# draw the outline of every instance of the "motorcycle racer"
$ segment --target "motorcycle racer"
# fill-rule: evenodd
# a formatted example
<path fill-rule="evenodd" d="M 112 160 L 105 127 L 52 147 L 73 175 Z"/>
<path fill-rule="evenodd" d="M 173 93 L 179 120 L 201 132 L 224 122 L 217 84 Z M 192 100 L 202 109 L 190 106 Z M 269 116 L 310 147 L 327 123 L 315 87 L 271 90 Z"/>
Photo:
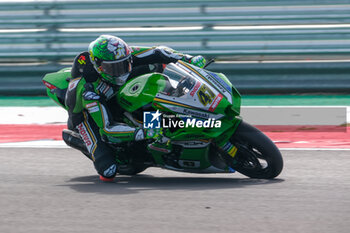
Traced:
<path fill-rule="evenodd" d="M 101 180 L 106 181 L 112 181 L 116 174 L 117 170 L 117 166 L 114 153 L 109 144 L 131 141 L 138 141 L 151 138 L 155 138 L 159 136 L 159 132 L 152 130 L 131 127 L 121 122 L 122 114 L 121 108 L 116 108 L 117 104 L 116 95 L 119 89 L 127 80 L 142 74 L 158 71 L 159 73 L 163 67 L 158 64 L 165 64 L 181 60 L 192 64 L 202 68 L 206 62 L 202 56 L 192 56 L 185 54 L 179 53 L 167 47 L 162 46 L 147 48 L 143 47 L 129 46 L 121 39 L 117 37 L 109 35 L 102 35 L 89 44 L 88 51 L 79 54 L 74 60 L 71 72 L 72 78 L 70 81 L 65 98 L 65 104 L 68 108 L 69 119 L 68 120 L 68 128 L 79 133 L 84 142 L 90 159 L 92 160 Z"/>

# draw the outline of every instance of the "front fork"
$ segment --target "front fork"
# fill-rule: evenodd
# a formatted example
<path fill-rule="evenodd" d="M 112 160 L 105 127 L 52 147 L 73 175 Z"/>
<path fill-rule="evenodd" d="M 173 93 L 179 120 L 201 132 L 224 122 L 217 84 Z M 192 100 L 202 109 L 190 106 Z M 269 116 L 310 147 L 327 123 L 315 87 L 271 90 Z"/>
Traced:
<path fill-rule="evenodd" d="M 231 160 L 236 156 L 237 152 L 237 147 L 233 145 L 230 141 L 230 139 L 235 132 L 239 124 L 241 123 L 242 119 L 238 117 L 237 117 L 235 118 L 234 119 L 234 123 L 232 127 L 227 130 L 218 137 L 217 137 L 213 143 L 216 148 L 217 148 L 219 152 L 219 156 L 220 156 L 222 160 L 224 160 L 228 167 L 229 168 L 227 169 L 234 173 L 234 169 L 229 166 Z"/>
<path fill-rule="evenodd" d="M 237 129 L 242 120 L 240 117 L 237 117 L 233 118 L 233 126 L 228 129 L 215 139 L 214 143 L 219 147 L 222 148 L 229 142 L 229 140 L 235 132 Z"/>

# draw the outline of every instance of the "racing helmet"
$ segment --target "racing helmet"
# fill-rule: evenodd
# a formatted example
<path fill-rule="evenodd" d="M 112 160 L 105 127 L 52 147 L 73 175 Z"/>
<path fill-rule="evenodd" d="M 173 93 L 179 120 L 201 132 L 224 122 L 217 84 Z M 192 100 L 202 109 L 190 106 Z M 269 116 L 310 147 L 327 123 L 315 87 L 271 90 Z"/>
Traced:
<path fill-rule="evenodd" d="M 123 85 L 126 81 L 132 69 L 132 61 L 131 50 L 129 46 L 121 39 L 115 36 L 109 35 L 101 35 L 95 40 L 91 42 L 88 49 L 89 51 L 90 59 L 96 71 L 100 74 L 102 78 L 109 83 L 116 85 Z"/>

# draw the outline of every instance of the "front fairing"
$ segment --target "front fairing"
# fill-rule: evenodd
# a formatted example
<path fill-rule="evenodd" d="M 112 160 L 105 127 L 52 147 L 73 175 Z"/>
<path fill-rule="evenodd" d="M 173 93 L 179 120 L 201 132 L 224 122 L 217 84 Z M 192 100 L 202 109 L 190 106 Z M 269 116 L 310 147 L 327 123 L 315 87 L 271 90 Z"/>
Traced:
<path fill-rule="evenodd" d="M 154 102 L 176 113 L 191 115 L 194 117 L 205 119 L 211 118 L 218 119 L 222 118 L 227 113 L 225 112 L 227 108 L 233 108 L 234 97 L 232 93 L 233 88 L 231 83 L 226 83 L 218 74 L 207 71 L 180 61 L 176 64 L 168 64 L 164 70 L 163 74 L 168 80 L 172 88 L 169 88 L 157 94 Z"/>
<path fill-rule="evenodd" d="M 210 72 L 180 61 L 175 64 L 171 63 L 167 65 L 162 73 L 157 73 L 142 75 L 127 82 L 119 91 L 118 96 L 118 100 L 121 107 L 132 114 L 134 118 L 140 122 L 143 122 L 143 112 L 155 109 L 163 113 L 163 116 L 170 114 L 185 121 L 189 118 L 197 121 L 218 120 L 222 123 L 220 127 L 201 127 L 193 126 L 169 131 L 166 135 L 175 140 L 185 140 L 203 138 L 213 138 L 217 137 L 225 131 L 232 128 L 236 125 L 235 117 L 239 115 L 240 99 L 238 92 L 235 94 L 235 90 L 230 82 L 225 80 L 223 75 Z"/>
<path fill-rule="evenodd" d="M 189 118 L 195 118 L 200 121 L 213 120 L 213 121 L 220 120 L 222 125 L 219 128 L 215 127 L 204 128 L 192 127 L 182 128 L 175 131 L 167 131 L 167 135 L 174 140 L 181 140 L 213 138 L 219 137 L 222 133 L 230 129 L 234 129 L 237 122 L 235 118 L 239 115 L 240 101 L 240 95 L 235 93 L 235 90 L 230 82 L 223 79 L 220 74 L 213 73 L 180 61 L 175 64 L 168 64 L 162 73 L 169 85 L 163 91 L 158 93 L 154 99 L 153 104 L 156 108 L 164 112 L 169 112 L 186 121 Z"/>
<path fill-rule="evenodd" d="M 153 111 L 159 110 L 162 114 L 159 119 L 163 124 L 165 116 L 172 116 L 179 121 L 190 116 L 196 120 L 206 122 L 221 121 L 221 127 L 212 126 L 206 127 L 167 127 L 162 124 L 162 134 L 164 135 L 148 145 L 148 150 L 152 155 L 154 162 L 159 166 L 179 171 L 202 172 L 225 172 L 229 171 L 228 167 L 221 168 L 221 170 L 212 165 L 211 156 L 214 156 L 212 143 L 227 141 L 234 132 L 239 122 L 238 116 L 240 111 L 233 111 L 235 104 L 240 107 L 240 97 L 225 76 L 207 71 L 180 61 L 175 64 L 171 63 L 167 65 L 162 73 L 155 73 L 143 75 L 130 80 L 119 89 L 118 98 L 119 104 L 126 112 L 130 113 L 128 119 L 133 121 L 125 121 L 131 125 L 136 125 L 135 121 L 141 125 L 145 125 L 145 111 L 149 114 Z M 178 164 L 170 163 L 174 156 L 178 156 Z"/>

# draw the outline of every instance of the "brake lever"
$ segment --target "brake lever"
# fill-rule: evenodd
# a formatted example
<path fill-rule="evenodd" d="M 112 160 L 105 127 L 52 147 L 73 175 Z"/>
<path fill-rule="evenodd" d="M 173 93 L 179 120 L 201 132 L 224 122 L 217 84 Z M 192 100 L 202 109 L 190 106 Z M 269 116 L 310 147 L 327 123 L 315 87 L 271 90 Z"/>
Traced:
<path fill-rule="evenodd" d="M 215 59 L 213 59 L 209 60 L 204 66 L 203 69 L 204 69 L 211 64 L 215 62 Z"/>

